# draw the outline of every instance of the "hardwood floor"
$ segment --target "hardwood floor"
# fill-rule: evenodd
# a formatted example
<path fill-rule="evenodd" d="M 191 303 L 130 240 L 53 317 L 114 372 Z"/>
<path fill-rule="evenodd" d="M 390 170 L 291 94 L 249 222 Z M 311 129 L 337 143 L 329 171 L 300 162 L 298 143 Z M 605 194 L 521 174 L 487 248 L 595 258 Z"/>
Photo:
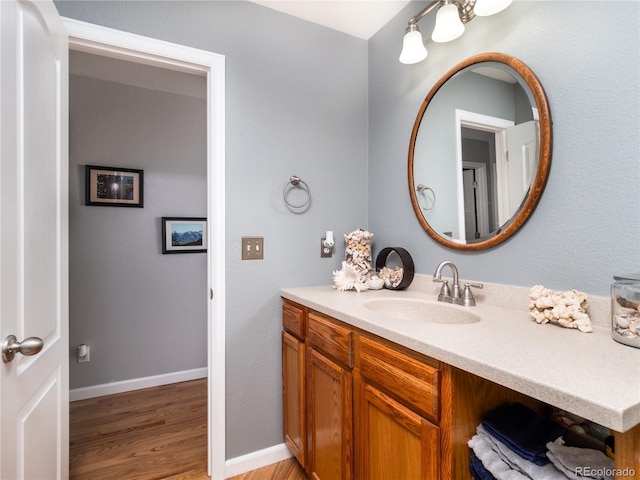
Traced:
<path fill-rule="evenodd" d="M 74 402 L 70 403 L 70 480 L 208 480 L 207 469 L 207 402 L 206 379 L 197 380 Z M 308 480 L 306 474 L 294 458 L 234 477 L 231 480 Z"/>
<path fill-rule="evenodd" d="M 70 480 L 98 480 L 207 479 L 207 402 L 206 379 L 197 380 L 74 402 L 70 406 Z"/>
<path fill-rule="evenodd" d="M 290 459 L 271 465 L 240 475 L 232 477 L 227 480 L 307 480 L 308 477 L 300 465 L 294 458 L 290 458 Z"/>

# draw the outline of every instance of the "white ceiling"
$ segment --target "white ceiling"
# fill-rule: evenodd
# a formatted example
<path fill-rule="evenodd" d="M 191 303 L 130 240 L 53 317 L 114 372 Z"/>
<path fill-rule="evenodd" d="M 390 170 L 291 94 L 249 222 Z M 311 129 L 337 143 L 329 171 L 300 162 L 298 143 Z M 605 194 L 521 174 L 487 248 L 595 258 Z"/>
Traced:
<path fill-rule="evenodd" d="M 249 0 L 259 4 L 333 29 L 367 40 L 372 36 L 404 7 L 408 4 L 411 0 Z"/>

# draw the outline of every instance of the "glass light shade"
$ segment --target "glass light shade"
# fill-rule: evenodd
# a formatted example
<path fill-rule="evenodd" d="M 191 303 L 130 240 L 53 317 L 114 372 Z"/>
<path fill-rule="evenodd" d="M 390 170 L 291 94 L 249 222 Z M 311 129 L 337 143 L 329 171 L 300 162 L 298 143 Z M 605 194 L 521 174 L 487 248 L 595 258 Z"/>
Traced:
<path fill-rule="evenodd" d="M 511 4 L 513 0 L 476 0 L 474 7 L 474 13 L 478 16 L 488 16 L 493 15 L 507 8 Z"/>
<path fill-rule="evenodd" d="M 435 42 L 442 43 L 454 40 L 463 34 L 465 30 L 464 24 L 461 21 L 458 12 L 457 6 L 453 4 L 448 4 L 441 7 L 437 12 L 435 28 L 432 34 L 432 40 Z"/>
<path fill-rule="evenodd" d="M 427 57 L 428 53 L 424 45 L 421 33 L 416 29 L 406 33 L 403 40 L 403 48 L 399 58 L 400 63 L 411 64 L 417 63 L 423 60 Z"/>

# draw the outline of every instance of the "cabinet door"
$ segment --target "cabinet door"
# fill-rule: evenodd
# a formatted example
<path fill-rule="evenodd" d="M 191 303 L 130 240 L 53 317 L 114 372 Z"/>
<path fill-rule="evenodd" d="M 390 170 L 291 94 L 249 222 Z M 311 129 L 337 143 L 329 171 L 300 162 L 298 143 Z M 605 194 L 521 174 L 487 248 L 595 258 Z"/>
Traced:
<path fill-rule="evenodd" d="M 305 370 L 305 344 L 286 332 L 282 332 L 282 375 L 284 422 L 284 439 L 287 446 L 303 467 L 306 467 L 306 450 L 305 446 L 306 432 L 306 422 L 305 409 L 306 401 L 304 384 Z"/>
<path fill-rule="evenodd" d="M 386 480 L 394 478 L 406 480 L 438 480 L 440 476 L 440 439 L 439 428 L 419 415 L 365 382 L 360 382 L 358 390 L 358 434 L 357 438 L 358 464 L 357 477 L 363 480 Z"/>
<path fill-rule="evenodd" d="M 352 374 L 313 349 L 309 349 L 309 444 L 310 450 L 308 471 L 312 480 L 350 480 L 352 476 L 352 432 L 353 428 L 352 417 Z"/>

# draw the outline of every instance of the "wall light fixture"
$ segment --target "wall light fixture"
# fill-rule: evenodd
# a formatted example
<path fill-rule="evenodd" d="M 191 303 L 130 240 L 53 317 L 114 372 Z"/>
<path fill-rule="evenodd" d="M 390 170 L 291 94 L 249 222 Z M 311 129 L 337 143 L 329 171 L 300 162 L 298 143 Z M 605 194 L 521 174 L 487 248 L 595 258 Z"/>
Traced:
<path fill-rule="evenodd" d="M 426 16 L 437 8 L 436 23 L 432 35 L 432 41 L 440 43 L 451 41 L 462 35 L 465 30 L 465 24 L 477 16 L 488 16 L 498 13 L 508 7 L 514 0 L 435 0 L 409 20 L 403 42 L 403 47 L 399 59 L 401 63 L 410 64 L 417 63 L 425 59 L 428 53 L 426 49 L 417 23 Z"/>

